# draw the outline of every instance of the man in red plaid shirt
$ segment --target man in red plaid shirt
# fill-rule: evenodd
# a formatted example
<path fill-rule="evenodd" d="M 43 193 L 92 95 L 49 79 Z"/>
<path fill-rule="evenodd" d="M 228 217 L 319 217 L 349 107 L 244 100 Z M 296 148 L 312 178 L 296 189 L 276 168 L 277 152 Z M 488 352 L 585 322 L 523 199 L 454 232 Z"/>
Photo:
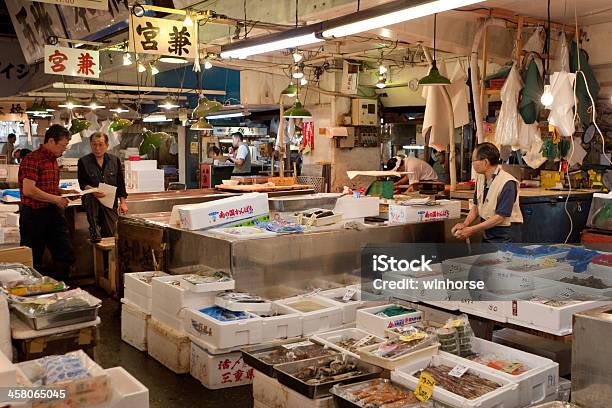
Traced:
<path fill-rule="evenodd" d="M 44 144 L 37 150 L 26 156 L 21 163 L 18 176 L 21 200 L 20 223 L 21 245 L 30 247 L 33 251 L 34 265 L 37 270 L 41 270 L 44 251 L 48 248 L 56 265 L 48 275 L 61 279 L 68 278 L 70 267 L 76 261 L 63 211 L 70 202 L 62 194 L 76 192 L 72 190 L 63 190 L 59 188 L 59 174 L 57 158 L 61 156 L 67 148 L 70 138 L 70 133 L 66 128 L 60 125 L 52 125 L 45 133 Z"/>

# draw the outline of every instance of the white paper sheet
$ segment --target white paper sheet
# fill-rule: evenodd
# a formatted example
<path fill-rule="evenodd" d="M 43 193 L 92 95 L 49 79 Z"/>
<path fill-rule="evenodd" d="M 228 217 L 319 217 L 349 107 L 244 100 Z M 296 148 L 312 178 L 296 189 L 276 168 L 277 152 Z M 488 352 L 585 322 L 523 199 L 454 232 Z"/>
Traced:
<path fill-rule="evenodd" d="M 103 193 L 106 195 L 103 197 L 98 199 L 103 205 L 109 208 L 113 208 L 115 201 L 117 188 L 118 187 L 103 183 L 98 184 L 98 191 Z"/>
<path fill-rule="evenodd" d="M 70 193 L 62 194 L 61 196 L 66 198 L 75 197 L 79 197 L 88 194 L 94 193 L 99 191 L 98 188 L 93 188 L 86 190 L 82 191 L 79 193 Z"/>

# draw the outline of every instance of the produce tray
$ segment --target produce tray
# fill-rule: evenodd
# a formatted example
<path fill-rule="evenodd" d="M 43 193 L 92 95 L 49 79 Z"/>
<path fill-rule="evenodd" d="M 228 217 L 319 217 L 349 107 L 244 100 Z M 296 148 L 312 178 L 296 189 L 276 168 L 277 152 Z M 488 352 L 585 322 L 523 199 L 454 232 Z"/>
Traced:
<path fill-rule="evenodd" d="M 36 315 L 32 315 L 23 310 L 22 306 L 18 304 L 13 304 L 12 307 L 15 314 L 32 328 L 36 330 L 39 330 L 64 326 L 97 320 L 98 310 L 101 305 L 98 299 L 86 293 L 90 306 L 83 308 Z"/>
<path fill-rule="evenodd" d="M 340 380 L 335 380 L 313 385 L 308 384 L 295 377 L 294 374 L 309 366 L 325 364 L 340 356 L 334 356 L 322 357 L 282 364 L 274 366 L 276 372 L 276 376 L 279 382 L 300 393 L 312 399 L 324 397 L 330 395 L 330 388 L 336 384 L 347 384 L 375 378 L 377 378 L 384 372 L 382 368 L 363 362 L 353 357 L 345 356 L 343 361 L 353 363 L 364 372 L 363 374 Z"/>
<path fill-rule="evenodd" d="M 360 389 L 363 387 L 376 382 L 381 382 L 386 383 L 391 381 L 387 379 L 374 379 L 346 385 L 336 385 L 331 388 L 330 392 L 333 396 L 337 408 L 363 408 L 370 407 L 370 405 L 359 404 L 356 402 L 351 401 L 342 395 L 342 390 Z M 433 407 L 432 402 L 419 402 L 412 404 L 402 405 L 401 408 L 420 408 Z M 397 388 L 409 391 L 404 387 L 394 384 Z"/>
<path fill-rule="evenodd" d="M 241 348 L 241 350 L 245 363 L 259 371 L 270 377 L 275 377 L 274 364 L 270 364 L 260 359 L 259 356 L 272 351 L 284 345 L 288 345 L 300 342 L 310 341 L 312 343 L 320 345 L 322 349 L 326 347 L 324 345 L 314 339 L 300 338 L 294 338 L 286 340 L 277 341 L 251 346 Z M 335 350 L 329 349 L 325 352 L 329 355 L 335 355 L 339 353 Z"/>

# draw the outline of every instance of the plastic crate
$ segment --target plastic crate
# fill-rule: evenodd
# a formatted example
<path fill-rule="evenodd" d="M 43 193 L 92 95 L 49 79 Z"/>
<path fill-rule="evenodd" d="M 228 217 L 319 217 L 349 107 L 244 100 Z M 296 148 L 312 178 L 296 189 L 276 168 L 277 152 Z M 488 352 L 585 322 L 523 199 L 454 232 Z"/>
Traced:
<path fill-rule="evenodd" d="M 431 364 L 436 366 L 441 364 L 446 366 L 453 367 L 459 364 L 468 367 L 471 372 L 481 377 L 495 382 L 501 385 L 501 387 L 478 398 L 474 399 L 468 399 L 452 393 L 438 386 L 435 387 L 433 393 L 433 399 L 456 408 L 515 408 L 519 406 L 519 401 L 518 384 L 507 379 L 478 364 L 470 363 L 466 360 L 450 354 L 444 353 L 429 358 L 417 360 L 391 372 L 391 380 L 412 390 L 416 389 L 418 382 L 418 378 L 413 375 Z"/>

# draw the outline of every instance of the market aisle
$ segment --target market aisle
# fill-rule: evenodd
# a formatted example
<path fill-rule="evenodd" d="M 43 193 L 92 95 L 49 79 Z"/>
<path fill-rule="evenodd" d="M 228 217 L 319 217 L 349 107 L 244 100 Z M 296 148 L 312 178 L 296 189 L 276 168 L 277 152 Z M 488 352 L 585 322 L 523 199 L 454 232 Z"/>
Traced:
<path fill-rule="evenodd" d="M 152 358 L 145 352 L 141 352 L 121 340 L 121 304 L 116 300 L 108 297 L 97 287 L 86 287 L 89 292 L 102 300 L 102 306 L 99 313 L 102 321 L 100 328 L 100 341 L 96 349 L 96 360 L 103 368 L 122 366 L 139 380 L 149 389 L 150 397 L 150 408 L 182 408 L 215 407 L 222 406 L 227 407 L 250 408 L 252 404 L 252 386 L 245 386 L 214 391 L 206 388 L 188 374 L 176 375 Z"/>

